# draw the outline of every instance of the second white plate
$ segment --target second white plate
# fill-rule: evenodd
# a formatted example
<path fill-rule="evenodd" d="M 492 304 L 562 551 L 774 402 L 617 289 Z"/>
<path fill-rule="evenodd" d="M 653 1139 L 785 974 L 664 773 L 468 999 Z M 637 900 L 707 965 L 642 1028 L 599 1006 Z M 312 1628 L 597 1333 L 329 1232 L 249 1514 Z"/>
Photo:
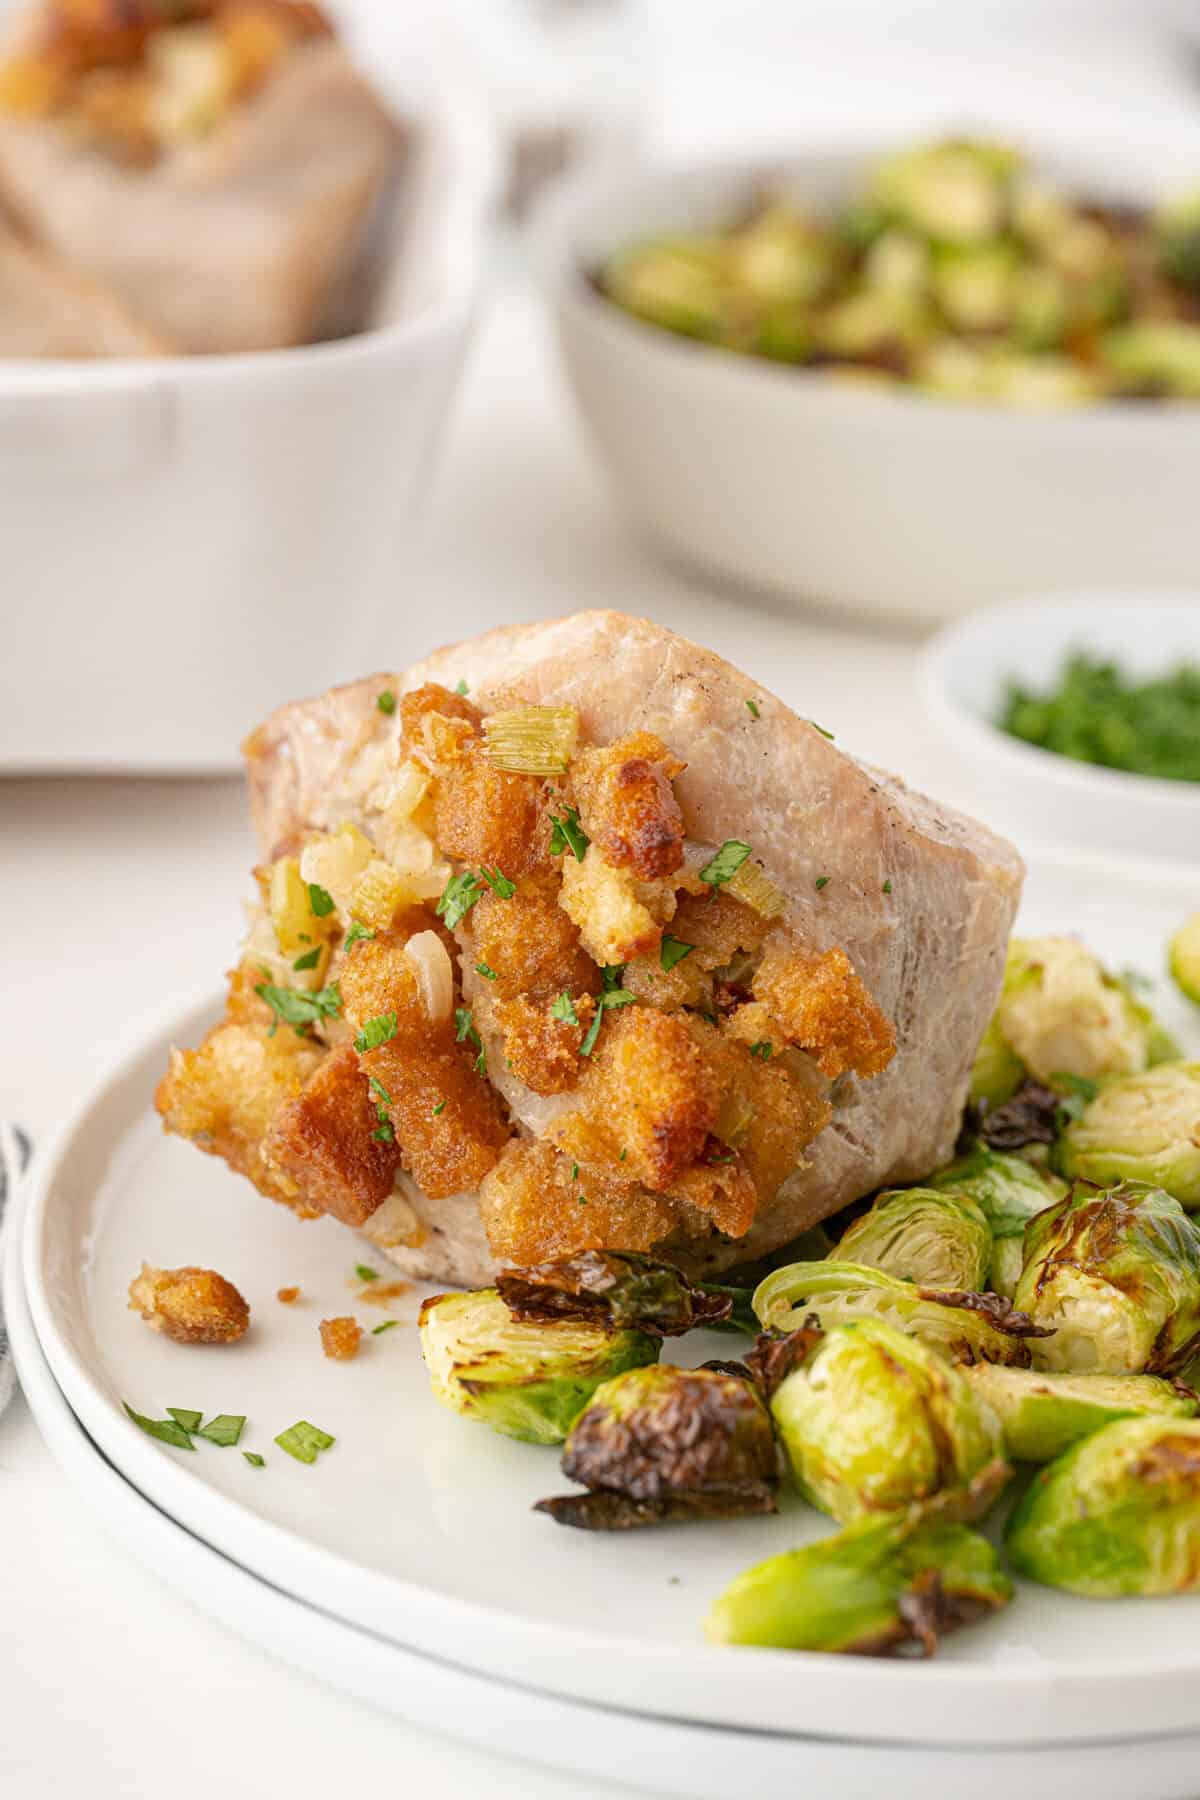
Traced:
<path fill-rule="evenodd" d="M 1097 1604 L 1025 1585 L 1002 1617 L 952 1639 L 932 1666 L 704 1647 L 699 1629 L 711 1597 L 743 1566 L 828 1530 L 827 1522 L 792 1501 L 777 1518 L 594 1537 L 562 1530 L 529 1510 L 533 1499 L 563 1489 L 555 1454 L 501 1439 L 438 1408 L 430 1396 L 413 1329 L 419 1294 L 413 1289 L 379 1310 L 353 1268 L 372 1253 L 331 1221 L 306 1225 L 260 1200 L 219 1164 L 161 1136 L 148 1103 L 171 1041 L 193 1041 L 211 1007 L 180 1020 L 122 1061 L 44 1156 L 23 1229 L 23 1270 L 37 1332 L 58 1383 L 105 1455 L 152 1502 L 252 1571 L 315 1606 L 405 1645 L 484 1673 L 518 1679 L 548 1692 L 672 1719 L 859 1740 L 952 1745 L 1050 1743 L 1192 1730 L 1200 1716 L 1200 1598 Z M 1184 871 L 1061 858 L 1032 872 L 1022 924 L 1029 930 L 1076 930 L 1112 963 L 1157 973 L 1166 935 L 1197 902 L 1200 879 Z M 158 1339 L 125 1306 L 126 1289 L 143 1258 L 164 1267 L 193 1262 L 224 1271 L 251 1299 L 256 1323 L 238 1348 L 197 1351 Z M 146 1437 L 123 1416 L 122 1401 L 157 1417 L 168 1405 L 248 1414 L 243 1447 L 264 1454 L 267 1467 L 252 1469 L 237 1450 L 172 1451 Z M 316 1336 L 319 1318 L 351 1311 L 368 1324 L 401 1319 L 348 1366 L 325 1361 Z M 292 1462 L 272 1444 L 274 1433 L 303 1417 L 337 1435 L 337 1445 L 310 1468 Z M 730 1340 L 685 1341 L 688 1361 L 729 1351 Z M 1196 1042 L 1196 1024 L 1167 996 L 1168 1022 Z M 279 1305 L 276 1288 L 300 1285 L 296 1307 Z"/>

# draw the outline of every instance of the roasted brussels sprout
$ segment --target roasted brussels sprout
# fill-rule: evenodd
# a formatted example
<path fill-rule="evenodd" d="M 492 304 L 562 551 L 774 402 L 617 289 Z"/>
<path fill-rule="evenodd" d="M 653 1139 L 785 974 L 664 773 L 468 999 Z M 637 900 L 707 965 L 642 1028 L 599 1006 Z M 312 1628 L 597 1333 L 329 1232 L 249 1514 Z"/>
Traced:
<path fill-rule="evenodd" d="M 621 1529 L 673 1519 L 720 1518 L 774 1511 L 780 1463 L 770 1414 L 756 1386 L 744 1375 L 717 1368 L 688 1369 L 664 1364 L 629 1370 L 602 1385 L 569 1430 L 562 1460 L 563 1474 L 592 1490 L 589 1494 L 561 1496 L 539 1502 L 536 1507 L 561 1523 L 591 1529 Z"/>
<path fill-rule="evenodd" d="M 1176 1200 L 1161 1190 L 1133 1182 L 1100 1192 L 1084 1184 L 1030 1222 L 1025 1237 L 1025 1266 L 1014 1297 L 1017 1307 L 1053 1333 L 1033 1343 L 1033 1361 L 1041 1368 L 1066 1372 L 1170 1374 L 1182 1368 L 1200 1343 L 1200 1231 Z"/>
<path fill-rule="evenodd" d="M 1004 223 L 1012 177 L 1018 162 L 1016 155 L 1002 146 L 948 141 L 889 156 L 874 169 L 868 191 L 868 202 L 893 221 L 942 244 L 974 246 L 997 237 Z"/>
<path fill-rule="evenodd" d="M 990 1505 L 1008 1477 L 998 1420 L 987 1402 L 980 1403 L 961 1372 L 932 1349 L 879 1319 L 861 1319 L 830 1330 L 804 1363 L 785 1377 L 771 1398 L 771 1407 L 799 1489 L 813 1504 L 843 1523 L 927 1501 L 937 1494 L 961 1492 L 964 1517 L 976 1517 Z M 968 1501 L 966 1489 L 987 1467 L 990 1476 Z"/>
<path fill-rule="evenodd" d="M 1133 1416 L 1191 1417 L 1200 1409 L 1196 1396 L 1181 1385 L 1150 1375 L 1053 1374 L 981 1364 L 962 1370 L 963 1376 L 1000 1419 L 1007 1455 L 1018 1461 L 1049 1462 L 1081 1439 L 1117 1419 Z"/>
<path fill-rule="evenodd" d="M 805 306 L 818 298 L 828 286 L 838 267 L 834 238 L 781 201 L 773 201 L 728 241 L 728 274 L 750 301 L 769 308 Z"/>
<path fill-rule="evenodd" d="M 1094 1080 L 1141 1070 L 1175 1051 L 1168 1036 L 1160 1032 L 1150 1010 L 1130 992 L 1128 984 L 1107 972 L 1097 958 L 1079 942 L 1066 936 L 1011 940 L 1001 999 L 983 1041 L 973 1077 L 972 1094 L 995 1105 L 1009 1098 L 1018 1083 L 1004 1091 L 1013 1066 L 1002 1061 L 1001 1048 L 1007 1046 L 1020 1070 L 1052 1088 L 1060 1085 L 1063 1075 Z"/>
<path fill-rule="evenodd" d="M 628 1369 L 656 1362 L 659 1341 L 635 1330 L 612 1331 L 589 1323 L 518 1324 L 495 1289 L 430 1297 L 422 1305 L 419 1318 L 421 1346 L 435 1397 L 453 1410 L 487 1423 L 500 1433 L 534 1443 L 560 1443 L 599 1385 Z"/>
<path fill-rule="evenodd" d="M 826 358 L 876 360 L 905 359 L 929 342 L 935 330 L 935 320 L 919 296 L 888 288 L 862 288 L 822 310 L 814 322 L 814 348 Z"/>
<path fill-rule="evenodd" d="M 914 373 L 917 384 L 926 391 L 947 399 L 996 403 L 1019 410 L 1033 411 L 1063 408 L 1095 399 L 1099 387 L 1094 371 L 1066 357 L 1049 354 L 1027 355 L 1000 342 L 966 341 L 948 337 L 938 341 L 917 363 Z"/>
<path fill-rule="evenodd" d="M 1006 1551 L 1016 1571 L 1042 1583 L 1090 1596 L 1154 1595 L 1200 1590 L 1200 1421 L 1191 1419 L 1133 1418 L 1117 1421 L 1092 1434 L 1038 1474 L 1010 1518 L 1006 1534 Z"/>
<path fill-rule="evenodd" d="M 1057 1161 L 1065 1174 L 1103 1187 L 1131 1179 L 1164 1188 L 1187 1208 L 1200 1208 L 1200 1062 L 1161 1064 L 1140 1074 L 1109 1081 L 1067 1128 L 1058 1146 Z"/>
<path fill-rule="evenodd" d="M 877 1317 L 928 1344 L 954 1361 L 986 1360 L 1027 1367 L 1031 1359 L 1028 1339 L 1046 1335 L 1048 1330 L 1014 1309 L 1003 1296 L 962 1291 L 944 1292 L 916 1285 L 865 1265 L 832 1260 L 791 1264 L 770 1273 L 754 1292 L 754 1309 L 765 1331 L 789 1331 L 813 1322 L 827 1330 L 851 1320 Z"/>
<path fill-rule="evenodd" d="M 1187 287 L 1200 289 L 1200 192 L 1192 192 L 1167 202 L 1158 209 L 1154 218 L 1154 236 L 1161 266 L 1167 274 Z"/>
<path fill-rule="evenodd" d="M 1008 326 L 1013 316 L 1016 294 L 1015 284 L 1018 262 L 1016 247 L 1002 239 L 966 248 L 954 247 L 941 250 L 935 257 L 932 274 L 933 295 L 953 328 L 967 332 L 1001 331 Z"/>
<path fill-rule="evenodd" d="M 736 1290 L 696 1287 L 673 1265 L 634 1253 L 591 1249 L 565 1260 L 500 1273 L 496 1288 L 516 1321 L 537 1322 L 559 1319 L 583 1320 L 615 1328 L 634 1328 L 656 1337 L 678 1336 L 696 1327 L 715 1325 L 730 1319 Z"/>
<path fill-rule="evenodd" d="M 662 238 L 633 247 L 613 259 L 605 269 L 604 282 L 610 297 L 629 312 L 675 333 L 702 339 L 719 340 L 728 326 L 728 300 L 723 270 L 723 254 L 720 239 L 696 237 Z"/>
<path fill-rule="evenodd" d="M 716 1600 L 705 1624 L 706 1635 L 712 1643 L 872 1655 L 894 1655 L 910 1644 L 931 1656 L 943 1634 L 1008 1604 L 1013 1591 L 992 1546 L 976 1532 L 958 1523 L 921 1523 L 917 1514 L 899 1514 L 882 1521 L 859 1523 L 806 1547 L 777 1555 L 739 1574 Z"/>
<path fill-rule="evenodd" d="M 1102 353 L 1105 364 L 1123 387 L 1134 392 L 1189 399 L 1200 398 L 1200 327 L 1187 321 L 1167 319 L 1146 319 L 1107 333 L 1102 342 Z"/>
<path fill-rule="evenodd" d="M 1200 1006 L 1200 912 L 1191 916 L 1174 935 L 1169 946 L 1169 968 L 1175 983 L 1188 1000 Z"/>
<path fill-rule="evenodd" d="M 1022 1270 L 1024 1229 L 1028 1220 L 1066 1194 L 1066 1184 L 1053 1174 L 1035 1167 L 1023 1157 L 993 1150 L 981 1143 L 929 1178 L 926 1186 L 970 1198 L 977 1204 L 991 1228 L 993 1242 L 987 1278 L 992 1289 L 1011 1300 Z"/>
<path fill-rule="evenodd" d="M 892 1275 L 939 1289 L 980 1289 L 984 1286 L 992 1252 L 992 1231 L 980 1206 L 967 1193 L 942 1191 L 931 1186 L 882 1192 L 869 1210 L 851 1224 L 837 1246 L 838 1259 L 884 1270 Z"/>

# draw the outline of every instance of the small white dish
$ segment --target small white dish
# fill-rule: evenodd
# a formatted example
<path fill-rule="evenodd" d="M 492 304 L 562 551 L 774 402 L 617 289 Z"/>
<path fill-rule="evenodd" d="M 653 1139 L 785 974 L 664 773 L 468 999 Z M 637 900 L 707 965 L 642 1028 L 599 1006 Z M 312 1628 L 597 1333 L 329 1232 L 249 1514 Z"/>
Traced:
<path fill-rule="evenodd" d="M 283 695 L 318 691 L 382 662 L 378 636 L 385 618 L 393 667 L 428 639 L 428 621 L 400 597 L 420 530 L 435 455 L 473 318 L 498 166 L 492 130 L 449 69 L 437 34 L 420 8 L 363 10 L 350 47 L 408 132 L 383 234 L 391 261 L 380 270 L 371 324 L 353 336 L 297 348 L 240 354 L 90 362 L 0 360 L 0 532 L 5 546 L 0 663 L 0 772 L 203 774 L 236 770 L 239 743 Z"/>
<path fill-rule="evenodd" d="M 895 620 L 927 622 L 952 618 L 1015 593 L 1098 582 L 1188 583 L 1196 571 L 1194 464 L 1200 437 L 1200 405 L 1107 403 L 1059 412 L 1029 412 L 936 400 L 910 389 L 789 367 L 694 342 L 626 315 L 599 292 L 589 277 L 612 251 L 653 233 L 713 228 L 737 216 L 766 180 L 820 212 L 843 200 L 890 144 L 720 160 L 616 176 L 581 176 L 551 196 L 538 222 L 539 261 L 570 385 L 622 504 L 651 540 L 675 558 L 794 600 Z M 1069 191 L 1138 204 L 1153 202 L 1172 181 L 1148 181 L 1142 161 L 1111 143 L 1032 159 Z"/>
<path fill-rule="evenodd" d="M 969 771 L 981 814 L 1022 845 L 1077 846 L 1098 851 L 1200 862 L 1200 783 L 1149 778 L 1076 761 L 1012 738 L 996 725 L 1010 680 L 1047 692 L 1073 649 L 1111 658 L 1137 676 L 1165 672 L 1186 661 L 1200 665 L 1200 592 L 1097 589 L 1056 595 L 984 611 L 939 633 L 924 650 L 917 675 L 923 701 L 954 754 Z"/>
<path fill-rule="evenodd" d="M 950 1640 L 932 1665 L 705 1647 L 700 1626 L 711 1599 L 740 1568 L 828 1531 L 828 1523 L 790 1498 L 778 1516 L 597 1538 L 562 1530 L 529 1509 L 534 1498 L 563 1489 L 556 1453 L 505 1440 L 442 1409 L 432 1400 L 413 1331 L 418 1289 L 394 1302 L 400 1328 L 369 1340 L 356 1363 L 334 1364 L 321 1357 L 316 1326 L 322 1315 L 353 1312 L 367 1324 L 383 1318 L 352 1278 L 355 1261 L 372 1253 L 330 1220 L 305 1225 L 257 1197 L 218 1163 L 160 1134 L 148 1103 L 171 1041 L 193 1041 L 212 1005 L 173 1022 L 119 1062 L 43 1155 L 20 1233 L 24 1282 L 39 1339 L 58 1384 L 103 1455 L 154 1505 L 266 1582 L 397 1645 L 576 1701 L 695 1724 L 807 1737 L 967 1748 L 1089 1743 L 1115 1727 L 1123 1737 L 1194 1731 L 1200 1667 L 1200 1597 L 1098 1604 L 1024 1584 L 1010 1611 Z M 1163 940 L 1196 900 L 1190 871 L 1062 856 L 1035 865 L 1021 922 L 1029 931 L 1076 929 L 1112 964 L 1160 970 Z M 191 1350 L 152 1334 L 126 1306 L 126 1286 L 142 1262 L 214 1266 L 241 1286 L 255 1310 L 251 1333 L 235 1349 Z M 266 1455 L 267 1467 L 254 1470 L 235 1450 L 172 1451 L 140 1433 L 122 1413 L 122 1399 L 158 1418 L 168 1405 L 247 1414 L 244 1447 Z M 338 1443 L 311 1468 L 289 1461 L 271 1439 L 301 1417 L 335 1434 Z M 1163 1020 L 1188 1045 L 1200 1041 L 1195 1015 L 1168 990 Z M 696 1334 L 671 1349 L 681 1361 L 729 1354 L 730 1339 Z M 278 1305 L 277 1287 L 300 1285 L 298 1305 Z"/>

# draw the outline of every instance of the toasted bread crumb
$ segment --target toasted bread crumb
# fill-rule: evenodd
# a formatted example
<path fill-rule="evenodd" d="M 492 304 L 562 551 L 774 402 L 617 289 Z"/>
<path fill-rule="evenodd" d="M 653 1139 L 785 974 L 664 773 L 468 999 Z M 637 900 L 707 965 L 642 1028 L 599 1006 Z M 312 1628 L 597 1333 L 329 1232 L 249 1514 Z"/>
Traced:
<path fill-rule="evenodd" d="M 289 1286 L 280 1288 L 277 1292 L 277 1299 L 281 1304 L 291 1305 L 299 1298 L 301 1290 L 298 1286 Z"/>
<path fill-rule="evenodd" d="M 319 1330 L 324 1355 L 331 1360 L 352 1360 L 359 1352 L 362 1329 L 354 1318 L 344 1316 L 320 1321 Z"/>
<path fill-rule="evenodd" d="M 140 1313 L 151 1328 L 179 1343 L 221 1344 L 236 1341 L 244 1335 L 250 1322 L 250 1307 L 235 1286 L 215 1271 L 189 1266 L 164 1271 L 144 1263 L 139 1274 L 129 1285 L 129 1309 Z"/>

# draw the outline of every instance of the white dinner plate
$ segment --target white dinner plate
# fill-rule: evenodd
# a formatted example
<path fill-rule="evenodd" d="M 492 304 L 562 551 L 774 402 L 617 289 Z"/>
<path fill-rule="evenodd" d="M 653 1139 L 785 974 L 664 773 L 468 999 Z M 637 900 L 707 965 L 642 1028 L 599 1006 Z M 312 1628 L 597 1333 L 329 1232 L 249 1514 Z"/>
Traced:
<path fill-rule="evenodd" d="M 874 1800 L 885 1787 L 891 1800 L 927 1800 L 930 1793 L 973 1795 L 973 1800 L 1054 1800 L 1085 1791 L 1092 1800 L 1192 1800 L 1200 1738 L 1193 1736 L 980 1752 L 871 1744 L 728 1730 L 612 1713 L 479 1675 L 414 1652 L 322 1613 L 265 1582 L 199 1539 L 149 1501 L 109 1463 L 81 1426 L 55 1382 L 36 1336 L 21 1280 L 20 1257 L 13 1255 L 6 1266 L 4 1303 L 24 1393 L 57 1462 L 86 1497 L 93 1517 L 133 1557 L 226 1626 L 282 1660 L 386 1712 L 487 1749 L 572 1770 L 603 1771 L 606 1777 L 692 1800 L 725 1800 L 751 1783 L 760 1800 L 794 1800 L 799 1769 L 807 1792 L 837 1794 L 840 1800 Z"/>
<path fill-rule="evenodd" d="M 162 1138 L 148 1102 L 171 1041 L 194 1041 L 213 1006 L 184 1017 L 119 1062 L 43 1157 L 22 1230 L 24 1278 L 38 1335 L 56 1379 L 87 1431 L 125 1477 L 166 1513 L 254 1573 L 312 1605 L 406 1647 L 577 1700 L 690 1722 L 879 1742 L 1005 1746 L 1185 1732 L 1200 1727 L 1200 1597 L 1102 1603 L 1025 1585 L 1005 1614 L 953 1637 L 932 1665 L 705 1646 L 700 1628 L 710 1600 L 736 1572 L 770 1553 L 826 1533 L 829 1523 L 791 1499 L 776 1518 L 681 1526 L 610 1536 L 568 1532 L 529 1510 L 532 1500 L 564 1488 L 554 1452 L 507 1441 L 436 1406 L 429 1393 L 413 1327 L 420 1291 L 400 1295 L 390 1315 L 367 1304 L 353 1266 L 374 1253 L 332 1221 L 302 1224 L 187 1145 Z M 1200 900 L 1200 872 L 1066 857 L 1041 862 L 1030 876 L 1023 927 L 1078 931 L 1111 963 L 1157 975 L 1167 934 Z M 125 1306 L 126 1287 L 144 1258 L 161 1266 L 193 1263 L 219 1268 L 243 1289 L 255 1310 L 252 1330 L 237 1348 L 181 1348 L 156 1336 Z M 168 1405 L 248 1415 L 243 1447 L 266 1455 L 265 1468 L 251 1468 L 237 1449 L 170 1450 L 145 1436 L 123 1416 L 121 1401 L 159 1417 Z M 367 1324 L 395 1315 L 401 1327 L 369 1339 L 355 1363 L 331 1364 L 319 1353 L 318 1319 L 352 1311 Z M 338 1443 L 313 1466 L 300 1466 L 274 1447 L 273 1434 L 302 1417 L 335 1434 Z M 1193 1047 L 1200 1036 L 1181 999 L 1164 995 L 1165 1019 Z M 730 1351 L 731 1339 L 684 1340 L 688 1360 Z M 304 1290 L 291 1309 L 273 1297 L 288 1283 Z"/>

